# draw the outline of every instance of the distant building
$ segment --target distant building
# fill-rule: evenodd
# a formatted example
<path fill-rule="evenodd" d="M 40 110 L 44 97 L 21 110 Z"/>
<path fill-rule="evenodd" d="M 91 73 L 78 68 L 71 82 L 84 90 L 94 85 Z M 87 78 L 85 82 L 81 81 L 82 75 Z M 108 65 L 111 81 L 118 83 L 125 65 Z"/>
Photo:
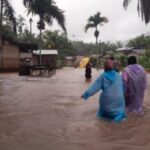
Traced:
<path fill-rule="evenodd" d="M 66 58 L 65 56 L 65 65 L 68 66 L 74 66 L 75 64 L 75 58 L 71 56 L 67 56 Z"/>
<path fill-rule="evenodd" d="M 20 64 L 20 60 L 26 57 L 28 58 L 29 57 L 31 58 L 32 57 L 32 53 L 30 52 L 29 54 L 29 50 L 33 49 L 37 49 L 37 45 L 36 44 L 24 43 L 20 43 L 16 41 L 10 40 L 12 39 L 7 39 L 3 38 L 2 43 L 2 48 L 0 52 L 0 71 L 18 71 Z"/>
<path fill-rule="evenodd" d="M 137 49 L 133 47 L 124 47 L 122 48 L 118 48 L 116 51 L 117 55 L 121 55 L 119 56 L 123 55 L 128 57 L 131 56 L 139 56 L 144 54 L 145 53 L 145 49 Z"/>
<path fill-rule="evenodd" d="M 79 67 L 79 66 L 81 59 L 85 56 L 83 56 L 77 55 L 79 56 L 75 56 L 75 64 L 74 65 L 75 67 Z"/>
<path fill-rule="evenodd" d="M 56 66 L 58 51 L 55 49 L 43 49 L 42 48 L 41 53 L 40 52 L 40 50 L 33 51 L 33 65 L 39 65 L 40 63 L 40 54 L 41 54 L 42 61 L 42 65 L 47 65 L 51 71 L 52 70 L 56 68 Z"/>
<path fill-rule="evenodd" d="M 17 70 L 19 67 L 19 47 L 17 43 L 15 42 L 3 39 L 2 43 L 3 45 L 3 46 L 0 52 L 0 69 L 1 71 L 8 70 L 12 71 L 13 70 Z"/>

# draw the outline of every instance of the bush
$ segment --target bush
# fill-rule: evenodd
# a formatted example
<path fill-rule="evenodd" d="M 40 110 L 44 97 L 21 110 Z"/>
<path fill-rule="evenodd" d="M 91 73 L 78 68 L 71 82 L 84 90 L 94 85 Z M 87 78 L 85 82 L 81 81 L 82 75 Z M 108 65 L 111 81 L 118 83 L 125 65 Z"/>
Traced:
<path fill-rule="evenodd" d="M 96 67 L 97 62 L 97 58 L 92 58 L 94 57 L 90 58 L 90 61 L 92 65 L 92 67 Z"/>
<path fill-rule="evenodd" d="M 127 65 L 127 61 L 128 57 L 126 56 L 121 56 L 119 59 L 120 62 L 122 67 L 126 67 Z"/>
<path fill-rule="evenodd" d="M 58 59 L 56 65 L 57 68 L 62 68 L 64 65 L 64 60 L 62 59 Z"/>
<path fill-rule="evenodd" d="M 139 56 L 138 59 L 138 63 L 143 66 L 146 70 L 150 70 L 150 58 L 146 56 Z"/>

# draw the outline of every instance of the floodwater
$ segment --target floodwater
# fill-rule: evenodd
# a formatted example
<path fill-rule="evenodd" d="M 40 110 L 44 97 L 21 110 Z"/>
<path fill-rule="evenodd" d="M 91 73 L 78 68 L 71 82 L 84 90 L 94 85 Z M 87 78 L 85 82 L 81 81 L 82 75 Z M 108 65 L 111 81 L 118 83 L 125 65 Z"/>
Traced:
<path fill-rule="evenodd" d="M 109 150 L 150 150 L 150 92 L 150 79 L 148 85 L 148 89 L 145 94 L 145 114 L 143 117 L 129 114 L 127 120 L 119 124 L 104 122 L 96 118 L 96 111 L 98 107 L 98 99 L 99 93 L 89 99 L 89 101 L 83 101 L 80 97 L 83 92 L 94 80 L 98 76 L 99 72 L 93 69 L 93 80 L 90 82 L 86 82 L 84 78 L 84 70 L 71 68 L 63 68 L 65 69 L 57 70 L 55 75 L 51 77 L 23 77 L 13 73 L 7 74 L 0 74 L 0 150 Z"/>

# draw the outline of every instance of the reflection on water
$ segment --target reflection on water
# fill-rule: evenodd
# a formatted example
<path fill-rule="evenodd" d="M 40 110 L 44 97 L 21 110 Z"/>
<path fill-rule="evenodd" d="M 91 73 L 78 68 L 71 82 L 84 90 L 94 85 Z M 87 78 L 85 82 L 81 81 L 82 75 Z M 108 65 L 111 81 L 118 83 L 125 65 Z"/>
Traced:
<path fill-rule="evenodd" d="M 15 74 L 6 74 L 0 75 L 0 150 L 54 150 L 58 149 L 65 150 L 100 150 L 98 149 L 107 150 L 109 149 L 114 150 L 149 150 L 150 146 L 150 133 L 149 135 L 150 127 L 149 123 L 150 117 L 150 103 L 148 99 L 150 93 L 146 92 L 145 103 L 145 116 L 138 116 L 134 114 L 128 114 L 128 119 L 119 124 L 105 122 L 96 118 L 96 113 L 98 106 L 98 94 L 92 97 L 86 102 L 79 98 L 82 93 L 94 80 L 98 75 L 100 73 L 93 69 L 93 74 L 92 81 L 85 83 L 84 70 L 64 68 L 66 69 L 56 71 L 56 75 L 50 78 L 46 77 L 20 77 Z M 148 83 L 148 91 L 150 87 Z"/>

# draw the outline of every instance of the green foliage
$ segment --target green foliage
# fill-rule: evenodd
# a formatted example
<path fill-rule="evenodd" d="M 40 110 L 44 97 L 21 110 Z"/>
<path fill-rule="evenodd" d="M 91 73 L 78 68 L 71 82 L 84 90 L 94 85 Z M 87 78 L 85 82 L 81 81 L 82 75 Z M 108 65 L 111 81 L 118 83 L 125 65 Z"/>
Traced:
<path fill-rule="evenodd" d="M 73 41 L 72 43 L 75 50 L 76 55 L 85 55 L 89 56 L 93 54 L 96 54 L 96 48 L 95 44 L 91 43 L 85 43 L 82 41 Z"/>
<path fill-rule="evenodd" d="M 29 33 L 31 32 L 27 29 L 25 29 L 22 34 L 21 37 L 20 39 L 19 37 L 19 41 L 25 42 L 28 43 L 39 43 L 39 38 L 37 37 L 34 36 L 36 35 Z M 43 40 L 42 43 L 43 45 Z"/>
<path fill-rule="evenodd" d="M 92 67 L 96 67 L 97 61 L 97 59 L 93 57 L 92 58 L 91 56 L 90 61 L 92 65 Z"/>
<path fill-rule="evenodd" d="M 127 46 L 132 47 L 134 47 L 138 49 L 145 49 L 146 56 L 149 57 L 150 57 L 150 36 L 149 36 L 142 35 L 138 36 L 130 40 L 129 41 L 127 44 Z"/>
<path fill-rule="evenodd" d="M 127 66 L 127 62 L 128 58 L 127 56 L 123 56 L 119 57 L 119 62 L 121 63 L 121 67 L 126 67 Z"/>
<path fill-rule="evenodd" d="M 19 17 L 17 19 L 17 24 L 18 38 L 21 39 L 22 39 L 23 34 L 22 36 L 23 32 L 23 28 L 25 24 L 25 18 L 23 18 L 20 14 Z"/>
<path fill-rule="evenodd" d="M 65 21 L 64 12 L 59 8 L 58 7 L 55 2 L 54 0 L 23 0 L 24 5 L 27 9 L 28 10 L 28 14 L 32 13 L 33 15 L 37 15 L 39 16 L 38 27 L 40 29 L 44 29 L 45 23 L 45 21 L 48 25 L 52 25 L 53 21 L 54 18 L 65 32 L 66 32 Z"/>
<path fill-rule="evenodd" d="M 13 41 L 17 40 L 17 37 L 13 30 L 9 24 L 5 25 L 3 25 L 2 28 L 2 37 L 6 38 L 7 39 L 13 40 Z"/>
<path fill-rule="evenodd" d="M 72 44 L 70 40 L 69 41 L 65 34 L 59 34 L 59 31 L 53 31 L 55 32 L 49 31 L 48 30 L 44 32 L 43 36 L 44 44 L 44 48 L 48 49 L 52 48 L 50 49 L 57 49 L 59 53 L 59 55 L 64 56 L 62 57 L 69 56 L 74 56 L 75 54 L 75 52 Z"/>
<path fill-rule="evenodd" d="M 57 68 L 62 68 L 65 64 L 65 57 L 62 55 L 58 55 L 57 63 L 56 64 Z"/>
<path fill-rule="evenodd" d="M 90 18 L 86 21 L 88 22 L 85 27 L 85 32 L 90 28 L 94 28 L 92 27 L 96 28 L 96 31 L 99 32 L 97 30 L 97 26 L 100 25 L 101 25 L 102 27 L 103 23 L 107 23 L 108 21 L 109 20 L 105 17 L 101 17 L 101 13 L 99 12 L 98 11 L 95 15 L 88 17 Z M 97 35 L 98 38 L 98 34 L 99 33 L 94 32 L 96 33 L 95 37 Z"/>
<path fill-rule="evenodd" d="M 149 23 L 150 19 L 150 6 L 149 8 L 150 4 L 150 1 L 148 0 L 138 0 L 137 8 L 139 16 L 143 19 L 141 20 L 144 20 L 146 24 Z M 131 0 L 124 0 L 123 5 L 126 9 L 128 5 Z"/>
<path fill-rule="evenodd" d="M 86 55 L 88 56 L 92 55 L 96 55 L 97 53 L 96 47 L 95 43 L 85 43 L 82 41 L 73 41 L 72 43 L 77 55 Z M 103 57 L 104 56 L 111 53 L 115 53 L 116 48 L 119 48 L 121 44 L 121 41 L 119 46 L 118 47 L 118 42 L 114 43 L 108 42 L 101 42 L 103 43 L 99 43 L 97 47 L 100 55 Z"/>
<path fill-rule="evenodd" d="M 146 56 L 140 56 L 138 59 L 138 63 L 142 65 L 146 70 L 150 70 L 150 58 L 145 55 Z"/>
<path fill-rule="evenodd" d="M 128 47 L 143 48 L 146 48 L 148 43 L 150 42 L 150 37 L 148 36 L 147 36 L 142 35 L 138 36 L 130 40 L 129 41 L 127 44 Z"/>
<path fill-rule="evenodd" d="M 8 19 L 11 23 L 13 30 L 15 33 L 17 32 L 16 29 L 17 22 L 16 21 L 15 12 L 9 0 L 1 0 L 0 3 L 0 8 L 3 10 L 1 15 L 0 16 L 1 17 L 0 20 L 0 32 L 2 32 L 3 18 L 4 16 L 8 18 Z"/>

